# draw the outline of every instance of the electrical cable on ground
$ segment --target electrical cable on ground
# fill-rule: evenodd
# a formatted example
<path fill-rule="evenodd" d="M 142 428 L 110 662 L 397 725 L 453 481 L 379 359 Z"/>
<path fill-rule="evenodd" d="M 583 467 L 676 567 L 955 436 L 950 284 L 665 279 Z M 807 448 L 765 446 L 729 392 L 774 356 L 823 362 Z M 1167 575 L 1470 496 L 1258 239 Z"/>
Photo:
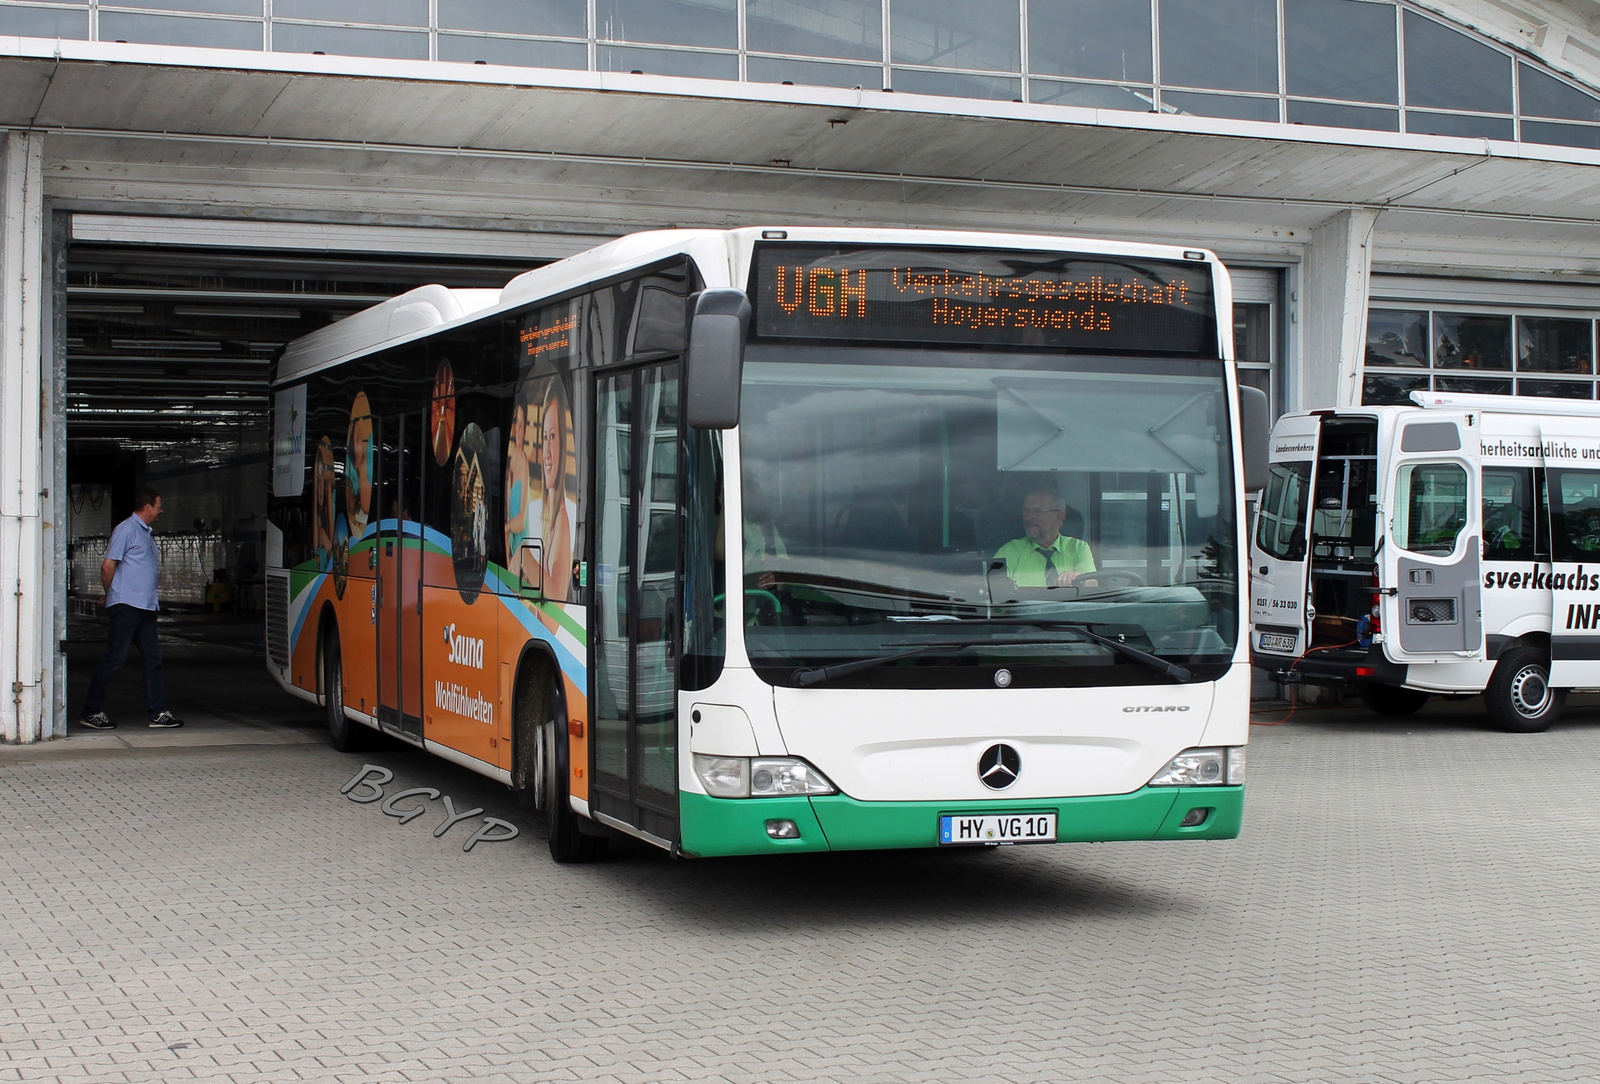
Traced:
<path fill-rule="evenodd" d="M 1294 685 L 1290 684 L 1287 689 L 1290 706 L 1289 712 L 1281 719 L 1269 722 L 1251 721 L 1250 726 L 1279 726 L 1285 724 L 1293 717 L 1298 705 L 1294 690 Z M 1294 660 L 1284 673 L 1292 673 L 1301 661 L 1308 655 L 1314 652 L 1331 650 L 1358 645 L 1358 640 L 1352 640 L 1347 642 L 1331 645 L 1309 648 Z"/>

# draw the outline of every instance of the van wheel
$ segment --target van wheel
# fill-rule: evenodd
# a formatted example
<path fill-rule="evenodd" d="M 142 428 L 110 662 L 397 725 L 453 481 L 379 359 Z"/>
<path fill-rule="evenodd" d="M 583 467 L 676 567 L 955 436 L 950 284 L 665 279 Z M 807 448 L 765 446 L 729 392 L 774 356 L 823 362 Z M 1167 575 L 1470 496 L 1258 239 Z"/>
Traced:
<path fill-rule="evenodd" d="M 1524 646 L 1512 649 L 1500 657 L 1484 693 L 1489 718 L 1503 730 L 1516 733 L 1535 733 L 1544 731 L 1561 715 L 1567 690 L 1552 688 L 1549 683 L 1549 657 L 1539 649 Z"/>
<path fill-rule="evenodd" d="M 345 713 L 342 695 L 342 658 L 337 628 L 331 628 L 323 646 L 322 676 L 326 719 L 332 747 L 341 752 L 361 751 L 369 746 L 367 728 L 349 719 Z"/>
<path fill-rule="evenodd" d="M 607 839 L 580 831 L 578 815 L 571 808 L 568 785 L 567 724 L 558 694 L 547 677 L 535 670 L 528 675 L 527 688 L 519 689 L 516 712 L 513 784 L 525 809 L 543 814 L 551 856 L 558 863 L 591 862 L 604 856 Z"/>
<path fill-rule="evenodd" d="M 1412 715 L 1423 707 L 1431 697 L 1428 693 L 1396 686 L 1368 683 L 1359 688 L 1359 697 L 1370 710 L 1385 716 L 1400 717 Z"/>

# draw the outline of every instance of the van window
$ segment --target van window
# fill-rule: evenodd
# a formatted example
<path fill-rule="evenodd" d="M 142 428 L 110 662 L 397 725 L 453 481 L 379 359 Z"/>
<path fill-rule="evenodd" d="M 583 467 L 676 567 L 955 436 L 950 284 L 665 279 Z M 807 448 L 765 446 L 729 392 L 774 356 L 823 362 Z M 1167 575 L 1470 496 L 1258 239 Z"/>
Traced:
<path fill-rule="evenodd" d="M 1525 560 L 1534 559 L 1540 549 L 1534 506 L 1533 469 L 1524 467 L 1508 468 L 1486 468 L 1483 472 L 1483 491 L 1484 555 L 1487 560 Z"/>
<path fill-rule="evenodd" d="M 1551 530 L 1551 544 L 1553 560 L 1561 562 L 1592 562 L 1600 559 L 1600 471 L 1550 468 L 1548 472 Z"/>
<path fill-rule="evenodd" d="M 1467 522 L 1468 483 L 1466 470 L 1460 464 L 1407 464 L 1400 470 L 1395 528 L 1395 537 L 1402 548 L 1414 552 L 1440 556 L 1452 553 Z"/>
<path fill-rule="evenodd" d="M 1302 560 L 1305 556 L 1306 520 L 1312 465 L 1309 461 L 1276 463 L 1271 465 L 1269 481 L 1259 511 L 1257 529 L 1257 546 L 1270 555 L 1281 560 Z"/>

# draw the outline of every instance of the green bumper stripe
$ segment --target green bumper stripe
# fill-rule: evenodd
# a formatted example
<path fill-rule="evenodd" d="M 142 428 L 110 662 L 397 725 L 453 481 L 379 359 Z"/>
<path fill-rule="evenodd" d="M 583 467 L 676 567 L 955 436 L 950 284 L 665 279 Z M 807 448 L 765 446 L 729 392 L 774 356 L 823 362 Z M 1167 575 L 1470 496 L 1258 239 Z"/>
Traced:
<path fill-rule="evenodd" d="M 1131 794 L 1034 800 L 1007 800 L 972 802 L 863 802 L 841 795 L 804 799 L 717 799 L 681 791 L 680 796 L 682 849 L 688 854 L 708 856 L 775 853 L 794 850 L 845 850 L 937 847 L 939 814 L 1057 812 L 1058 842 L 1090 842 L 1169 839 L 1225 839 L 1239 836 L 1245 788 L 1241 787 L 1169 788 L 1146 787 Z M 764 830 L 768 819 L 792 819 L 802 832 L 799 840 L 772 840 Z M 1185 815 L 1197 807 L 1211 810 L 1201 824 L 1181 828 Z"/>
<path fill-rule="evenodd" d="M 689 855 L 707 857 L 778 853 L 800 851 L 823 851 L 829 848 L 808 798 L 719 799 L 688 792 L 680 792 L 680 829 L 682 850 Z M 769 819 L 791 819 L 800 829 L 800 839 L 776 840 L 768 836 L 765 825 Z"/>

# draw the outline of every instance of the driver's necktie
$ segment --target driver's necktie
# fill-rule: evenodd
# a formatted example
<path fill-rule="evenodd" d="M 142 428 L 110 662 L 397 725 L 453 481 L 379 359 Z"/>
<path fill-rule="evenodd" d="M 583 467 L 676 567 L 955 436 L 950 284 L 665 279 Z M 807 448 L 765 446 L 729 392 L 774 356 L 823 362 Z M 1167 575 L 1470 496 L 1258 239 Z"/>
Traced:
<path fill-rule="evenodd" d="M 1055 552 L 1053 548 L 1040 546 L 1036 551 L 1045 558 L 1045 587 L 1053 586 L 1057 574 L 1057 570 L 1054 561 Z"/>

